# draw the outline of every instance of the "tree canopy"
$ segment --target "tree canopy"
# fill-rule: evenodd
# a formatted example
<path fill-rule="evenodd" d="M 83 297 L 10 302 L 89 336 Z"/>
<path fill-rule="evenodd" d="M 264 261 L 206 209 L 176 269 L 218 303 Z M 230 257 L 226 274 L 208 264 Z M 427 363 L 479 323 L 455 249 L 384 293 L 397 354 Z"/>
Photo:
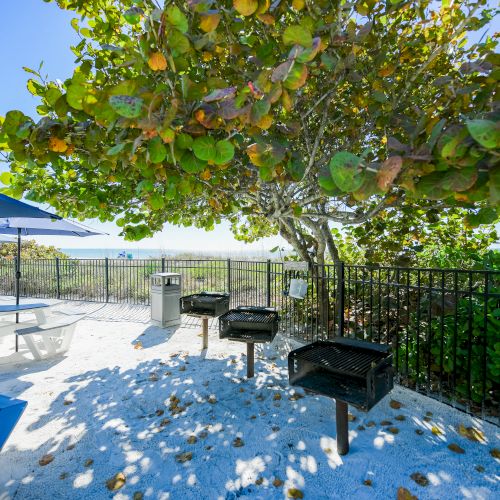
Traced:
<path fill-rule="evenodd" d="M 26 259 L 44 259 L 61 258 L 65 259 L 69 256 L 56 247 L 39 244 L 34 240 L 23 240 L 21 244 L 21 258 Z M 0 245 L 0 257 L 10 259 L 14 259 L 17 255 L 17 243 L 4 243 Z"/>
<path fill-rule="evenodd" d="M 305 260 L 323 262 L 326 251 L 339 258 L 329 223 L 361 224 L 395 207 L 416 205 L 434 211 L 449 207 L 465 209 L 469 227 L 497 220 L 500 203 L 499 126 L 497 104 L 500 54 L 496 53 L 497 35 L 476 36 L 477 42 L 469 41 L 470 33 L 486 31 L 495 13 L 483 0 L 404 1 L 252 0 L 211 1 L 101 0 L 56 0 L 60 7 L 77 13 L 71 24 L 82 40 L 73 48 L 77 63 L 73 75 L 62 82 L 49 80 L 38 70 L 29 69 L 28 91 L 41 98 L 37 120 L 13 109 L 0 121 L 0 143 L 11 169 L 0 177 L 9 193 L 51 203 L 62 215 L 117 220 L 128 239 L 140 239 L 160 229 L 165 222 L 209 228 L 226 218 L 239 238 L 250 240 L 279 232 Z"/>

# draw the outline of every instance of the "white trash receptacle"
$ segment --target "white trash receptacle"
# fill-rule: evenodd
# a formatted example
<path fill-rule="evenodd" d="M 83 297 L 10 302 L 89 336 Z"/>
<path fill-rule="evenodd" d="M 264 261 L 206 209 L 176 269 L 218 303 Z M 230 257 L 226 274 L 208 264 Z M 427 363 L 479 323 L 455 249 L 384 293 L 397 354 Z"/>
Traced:
<path fill-rule="evenodd" d="M 151 319 L 152 323 L 163 328 L 180 325 L 181 321 L 180 308 L 181 286 L 181 275 L 177 273 L 168 273 L 156 273 L 151 275 Z"/>

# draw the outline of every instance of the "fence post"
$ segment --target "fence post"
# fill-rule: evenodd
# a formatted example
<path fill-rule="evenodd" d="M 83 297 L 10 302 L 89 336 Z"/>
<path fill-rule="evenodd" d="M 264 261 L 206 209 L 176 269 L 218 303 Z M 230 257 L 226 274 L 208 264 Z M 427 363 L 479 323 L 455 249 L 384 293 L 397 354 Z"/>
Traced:
<path fill-rule="evenodd" d="M 57 299 L 60 299 L 60 261 L 59 257 L 56 257 L 56 263 L 55 261 L 56 267 L 56 285 L 57 295 Z"/>
<path fill-rule="evenodd" d="M 231 260 L 229 257 L 227 260 L 227 289 L 228 293 L 231 293 Z"/>
<path fill-rule="evenodd" d="M 165 271 L 165 257 L 162 257 L 161 260 L 161 272 L 164 273 Z"/>
<path fill-rule="evenodd" d="M 344 336 L 344 319 L 345 297 L 345 266 L 344 262 L 338 262 L 338 271 L 336 288 L 336 311 L 338 319 L 338 329 L 337 336 Z"/>
<path fill-rule="evenodd" d="M 267 280 L 267 307 L 271 307 L 271 261 L 269 258 L 267 261 L 267 274 L 266 272 Z"/>
<path fill-rule="evenodd" d="M 106 303 L 110 302 L 109 301 L 109 263 L 108 265 L 109 260 L 108 257 L 105 257 L 105 291 Z"/>

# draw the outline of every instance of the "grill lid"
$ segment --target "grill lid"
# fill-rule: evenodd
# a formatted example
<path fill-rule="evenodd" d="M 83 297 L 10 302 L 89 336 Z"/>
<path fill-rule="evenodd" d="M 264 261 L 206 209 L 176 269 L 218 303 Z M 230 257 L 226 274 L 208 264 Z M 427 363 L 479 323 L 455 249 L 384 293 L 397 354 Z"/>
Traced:
<path fill-rule="evenodd" d="M 223 319 L 226 321 L 233 322 L 260 323 L 273 323 L 276 319 L 276 311 L 267 311 L 263 310 L 259 311 L 255 310 L 250 311 L 248 310 L 239 310 L 232 310 L 225 314 Z"/>

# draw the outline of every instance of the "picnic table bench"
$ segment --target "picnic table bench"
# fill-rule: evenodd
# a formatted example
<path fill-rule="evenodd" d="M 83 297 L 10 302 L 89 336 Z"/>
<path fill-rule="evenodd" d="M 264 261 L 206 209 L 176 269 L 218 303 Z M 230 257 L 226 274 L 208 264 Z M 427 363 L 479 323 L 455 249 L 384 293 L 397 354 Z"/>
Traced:
<path fill-rule="evenodd" d="M 0 451 L 1 451 L 12 431 L 19 420 L 27 405 L 27 402 L 22 400 L 14 399 L 4 395 L 0 395 Z"/>

